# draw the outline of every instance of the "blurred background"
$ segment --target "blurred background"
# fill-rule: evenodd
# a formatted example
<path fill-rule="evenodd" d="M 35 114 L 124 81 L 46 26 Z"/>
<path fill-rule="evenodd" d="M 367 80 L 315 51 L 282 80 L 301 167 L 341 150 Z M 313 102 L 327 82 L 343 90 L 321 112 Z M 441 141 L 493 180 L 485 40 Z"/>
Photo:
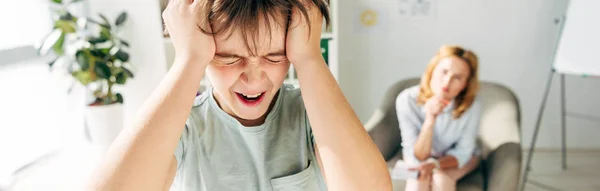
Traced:
<path fill-rule="evenodd" d="M 106 147 L 123 126 L 130 122 L 139 108 L 169 69 L 175 54 L 169 38 L 164 36 L 160 12 L 166 5 L 164 0 L 24 0 L 14 1 L 2 0 L 0 4 L 0 21 L 3 25 L 0 35 L 0 191 L 17 190 L 77 190 L 77 186 L 86 179 Z M 379 106 L 388 87 L 400 80 L 420 76 L 431 58 L 440 46 L 446 44 L 460 45 L 474 51 L 480 58 L 480 80 L 498 83 L 510 88 L 519 100 L 521 112 L 521 145 L 524 152 L 529 150 L 538 114 L 561 37 L 561 30 L 571 2 L 566 0 L 362 0 L 330 0 L 332 27 L 323 31 L 321 46 L 323 55 L 346 96 L 361 120 L 366 123 Z M 525 190 L 600 190 L 600 162 L 600 121 L 600 97 L 600 82 L 591 68 L 589 73 L 569 73 L 565 76 L 566 146 L 569 159 L 567 170 L 561 168 L 561 138 L 560 77 L 553 78 L 541 123 L 531 175 Z M 577 21 L 599 26 L 600 18 L 591 14 Z M 597 44 L 590 44 L 585 47 L 576 47 L 571 51 L 599 50 Z M 285 82 L 298 84 L 292 67 Z M 211 86 L 205 79 L 199 86 L 199 93 Z M 590 42 L 599 42 L 597 37 L 590 37 Z"/>

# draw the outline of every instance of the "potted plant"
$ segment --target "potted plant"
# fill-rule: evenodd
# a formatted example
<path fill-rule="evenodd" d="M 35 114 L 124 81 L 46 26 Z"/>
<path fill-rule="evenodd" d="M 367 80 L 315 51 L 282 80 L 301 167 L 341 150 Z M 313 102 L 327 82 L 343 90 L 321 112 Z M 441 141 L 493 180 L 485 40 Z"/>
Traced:
<path fill-rule="evenodd" d="M 129 44 L 118 36 L 118 32 L 122 29 L 127 18 L 125 11 L 119 15 L 114 22 L 110 22 L 105 15 L 99 14 L 101 21 L 97 21 L 91 18 L 83 16 L 75 16 L 68 8 L 82 0 L 73 0 L 69 2 L 63 2 L 63 0 L 51 0 L 51 7 L 53 14 L 54 27 L 52 31 L 37 47 L 40 55 L 46 55 L 52 52 L 55 57 L 49 64 L 51 69 L 62 68 L 74 79 L 75 84 L 82 84 L 94 98 L 84 107 L 86 126 L 93 143 L 103 146 L 109 145 L 116 137 L 122 128 L 123 122 L 122 110 L 123 96 L 114 89 L 116 85 L 123 85 L 134 76 L 130 69 L 129 54 L 125 51 Z"/>

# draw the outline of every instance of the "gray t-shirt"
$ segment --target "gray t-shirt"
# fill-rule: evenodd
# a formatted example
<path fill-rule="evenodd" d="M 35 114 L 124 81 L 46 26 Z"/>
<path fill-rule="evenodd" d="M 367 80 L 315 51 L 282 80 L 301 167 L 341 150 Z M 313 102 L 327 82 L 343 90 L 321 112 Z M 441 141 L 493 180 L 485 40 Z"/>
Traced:
<path fill-rule="evenodd" d="M 175 153 L 177 161 L 177 172 L 171 190 L 202 191 L 238 191 L 242 190 L 247 191 L 296 190 L 300 191 L 327 190 L 314 153 L 312 133 L 301 96 L 300 90 L 289 85 L 283 85 L 280 90 L 274 106 L 267 116 L 265 123 L 259 126 L 247 127 L 243 126 L 233 117 L 224 112 L 217 104 L 210 89 L 196 99 Z"/>

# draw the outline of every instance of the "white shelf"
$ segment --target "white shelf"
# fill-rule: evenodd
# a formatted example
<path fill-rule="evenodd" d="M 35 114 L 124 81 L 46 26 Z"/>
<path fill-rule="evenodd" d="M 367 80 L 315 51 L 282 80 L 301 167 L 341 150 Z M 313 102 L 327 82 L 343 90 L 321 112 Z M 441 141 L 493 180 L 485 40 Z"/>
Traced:
<path fill-rule="evenodd" d="M 283 81 L 285 82 L 284 83 L 288 84 L 292 84 L 295 85 L 299 84 L 299 83 L 298 79 L 287 79 Z"/>
<path fill-rule="evenodd" d="M 292 85 L 296 87 L 299 87 L 299 83 L 298 79 L 286 79 L 285 81 L 284 79 L 284 84 L 288 84 Z"/>
<path fill-rule="evenodd" d="M 321 39 L 332 39 L 334 38 L 334 34 L 331 32 L 323 32 L 321 35 Z"/>

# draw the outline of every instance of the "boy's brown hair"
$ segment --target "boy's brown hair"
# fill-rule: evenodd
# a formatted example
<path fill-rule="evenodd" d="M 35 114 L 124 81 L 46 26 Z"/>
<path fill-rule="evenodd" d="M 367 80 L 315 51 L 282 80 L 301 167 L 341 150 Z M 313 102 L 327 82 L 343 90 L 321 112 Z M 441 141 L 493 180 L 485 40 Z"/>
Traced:
<path fill-rule="evenodd" d="M 327 28 L 330 23 L 330 19 L 328 7 L 329 0 L 199 0 L 201 4 L 199 10 L 197 11 L 199 19 L 198 27 L 206 34 L 213 35 L 219 35 L 224 33 L 230 36 L 234 30 L 240 30 L 242 37 L 245 41 L 245 45 L 252 55 L 255 55 L 258 43 L 259 30 L 260 22 L 265 22 L 263 26 L 267 26 L 267 32 L 271 37 L 271 22 L 274 21 L 279 27 L 283 27 L 287 30 L 291 22 L 292 14 L 292 10 L 297 10 L 306 21 L 310 24 L 309 13 L 309 7 L 313 6 L 317 8 L 324 17 Z M 215 22 L 219 22 L 219 28 L 213 28 L 211 32 L 207 26 L 215 26 L 210 24 Z M 165 35 L 168 36 L 168 33 L 165 29 Z M 255 47 L 252 51 L 250 47 Z"/>

